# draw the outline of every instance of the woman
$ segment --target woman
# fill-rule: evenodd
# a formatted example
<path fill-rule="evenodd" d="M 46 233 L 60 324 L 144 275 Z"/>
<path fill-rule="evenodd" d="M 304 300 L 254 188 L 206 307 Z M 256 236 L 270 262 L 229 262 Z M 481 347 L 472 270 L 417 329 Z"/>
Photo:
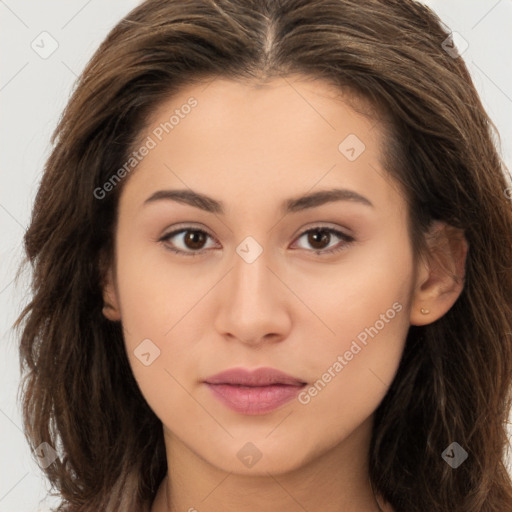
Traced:
<path fill-rule="evenodd" d="M 466 69 L 434 13 L 414 1 L 147 1 L 135 9 L 114 28 L 88 64 L 58 126 L 25 240 L 27 255 L 34 267 L 33 299 L 20 317 L 21 354 L 25 369 L 24 410 L 27 435 L 33 447 L 56 451 L 44 470 L 62 498 L 61 510 L 240 511 L 512 511 L 512 486 L 504 464 L 511 370 L 512 214 L 503 165 L 494 146 L 492 127 Z"/>

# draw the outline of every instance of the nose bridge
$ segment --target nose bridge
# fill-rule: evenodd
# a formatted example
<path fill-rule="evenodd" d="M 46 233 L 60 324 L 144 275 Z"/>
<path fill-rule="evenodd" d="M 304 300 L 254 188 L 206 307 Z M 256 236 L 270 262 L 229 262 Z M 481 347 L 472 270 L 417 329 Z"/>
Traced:
<path fill-rule="evenodd" d="M 231 296 L 235 301 L 235 306 L 238 305 L 242 307 L 253 305 L 261 306 L 260 301 L 268 304 L 276 284 L 272 282 L 275 278 L 269 268 L 272 264 L 272 252 L 269 246 L 265 247 L 261 244 L 252 236 L 247 236 L 236 248 L 234 259 L 234 267 L 230 282 L 231 292 Z M 268 244 L 268 236 L 263 243 Z"/>
<path fill-rule="evenodd" d="M 283 302 L 283 292 L 279 288 L 283 286 L 274 274 L 275 270 L 271 270 L 275 265 L 272 250 L 259 243 L 255 237 L 247 236 L 236 248 L 233 257 L 233 266 L 220 299 L 217 322 L 217 328 L 221 334 L 229 334 L 245 342 L 256 342 L 271 333 L 282 335 L 288 327 L 288 319 Z M 270 237 L 264 237 L 268 241 Z"/>

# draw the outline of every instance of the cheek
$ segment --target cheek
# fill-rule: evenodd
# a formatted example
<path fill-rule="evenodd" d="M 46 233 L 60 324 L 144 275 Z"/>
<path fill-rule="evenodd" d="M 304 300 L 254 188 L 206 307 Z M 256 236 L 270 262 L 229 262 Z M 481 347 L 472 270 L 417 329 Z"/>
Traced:
<path fill-rule="evenodd" d="M 126 351 L 135 378 L 141 391 L 149 405 L 161 419 L 170 411 L 178 407 L 185 415 L 189 407 L 194 408 L 194 402 L 184 390 L 197 374 L 195 367 L 200 347 L 190 341 L 201 336 L 194 330 L 202 327 L 197 318 L 198 306 L 215 280 L 210 276 L 199 277 L 191 265 L 185 270 L 170 266 L 168 258 L 160 254 L 155 258 L 156 251 L 141 250 L 135 244 L 129 245 L 126 241 L 119 247 L 117 263 L 118 294 Z"/>
<path fill-rule="evenodd" d="M 160 247 L 156 248 L 144 243 L 133 241 L 126 236 L 119 246 L 117 265 L 118 291 L 122 321 L 130 343 L 135 343 L 142 338 L 154 338 L 159 341 L 172 336 L 174 328 L 193 306 L 205 293 L 208 276 L 199 276 L 192 266 L 186 264 L 182 267 L 170 264 L 173 256 Z"/>
<path fill-rule="evenodd" d="M 348 424 L 358 424 L 374 411 L 385 395 L 397 371 L 403 351 L 409 326 L 409 315 L 413 283 L 413 258 L 408 246 L 404 242 L 393 245 L 394 250 L 390 250 L 383 244 L 380 250 L 361 253 L 350 264 L 350 273 L 338 267 L 324 282 L 324 287 L 309 286 L 308 303 L 318 313 L 327 329 L 321 328 L 322 335 L 317 337 L 318 343 L 305 350 L 302 357 L 310 375 L 314 375 L 314 381 L 299 397 L 299 401 L 313 418 L 325 418 L 325 413 L 332 418 L 346 418 L 344 422 L 331 422 L 332 428 L 350 428 Z M 302 284 L 305 294 L 307 289 L 305 280 Z M 349 420 L 346 411 L 351 411 Z M 316 409 L 318 414 L 311 414 Z"/>

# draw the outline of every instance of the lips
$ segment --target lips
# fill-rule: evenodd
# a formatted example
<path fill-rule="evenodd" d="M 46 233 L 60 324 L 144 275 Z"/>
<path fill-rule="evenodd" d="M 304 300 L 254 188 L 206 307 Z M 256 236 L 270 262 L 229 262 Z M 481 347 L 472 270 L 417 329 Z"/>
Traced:
<path fill-rule="evenodd" d="M 252 371 L 241 368 L 234 368 L 220 373 L 206 379 L 205 382 L 212 384 L 225 384 L 249 386 L 266 386 L 275 384 L 294 385 L 305 384 L 305 382 L 280 371 L 270 368 L 263 367 Z"/>
<path fill-rule="evenodd" d="M 251 371 L 241 368 L 233 368 L 205 379 L 205 383 L 219 401 L 236 412 L 249 415 L 264 414 L 272 411 L 293 399 L 306 384 L 304 381 L 282 372 L 271 368 L 261 368 Z"/>

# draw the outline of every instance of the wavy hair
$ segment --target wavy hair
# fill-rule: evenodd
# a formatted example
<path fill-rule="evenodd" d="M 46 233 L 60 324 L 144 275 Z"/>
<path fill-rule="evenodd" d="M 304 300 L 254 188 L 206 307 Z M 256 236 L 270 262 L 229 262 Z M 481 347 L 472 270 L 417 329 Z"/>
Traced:
<path fill-rule="evenodd" d="M 148 505 L 167 470 L 162 425 L 142 397 L 128 363 L 120 324 L 107 321 L 102 314 L 102 285 L 107 263 L 111 262 L 118 201 L 123 182 L 99 201 L 94 193 L 127 160 L 150 116 L 160 104 L 189 83 L 217 77 L 256 82 L 297 73 L 317 78 L 358 94 L 387 115 L 385 157 L 387 172 L 402 186 L 407 200 L 414 248 L 421 251 L 428 227 L 436 219 L 463 230 L 469 245 L 464 288 L 457 302 L 441 319 L 424 327 L 410 326 L 398 372 L 375 415 L 369 470 L 373 488 L 399 512 L 494 512 L 512 510 L 512 485 L 505 463 L 512 368 L 512 212 L 507 171 L 495 145 L 500 136 L 485 111 L 464 62 L 443 48 L 449 33 L 431 9 L 412 0 L 146 0 L 114 27 L 86 66 L 56 128 L 24 242 L 26 261 L 32 268 L 32 296 L 15 324 L 20 331 L 23 410 L 26 435 L 33 448 L 47 441 L 60 455 L 44 472 L 62 501 L 58 511 L 125 511 Z M 454 441 L 468 452 L 469 458 L 455 470 L 440 455 Z"/>

